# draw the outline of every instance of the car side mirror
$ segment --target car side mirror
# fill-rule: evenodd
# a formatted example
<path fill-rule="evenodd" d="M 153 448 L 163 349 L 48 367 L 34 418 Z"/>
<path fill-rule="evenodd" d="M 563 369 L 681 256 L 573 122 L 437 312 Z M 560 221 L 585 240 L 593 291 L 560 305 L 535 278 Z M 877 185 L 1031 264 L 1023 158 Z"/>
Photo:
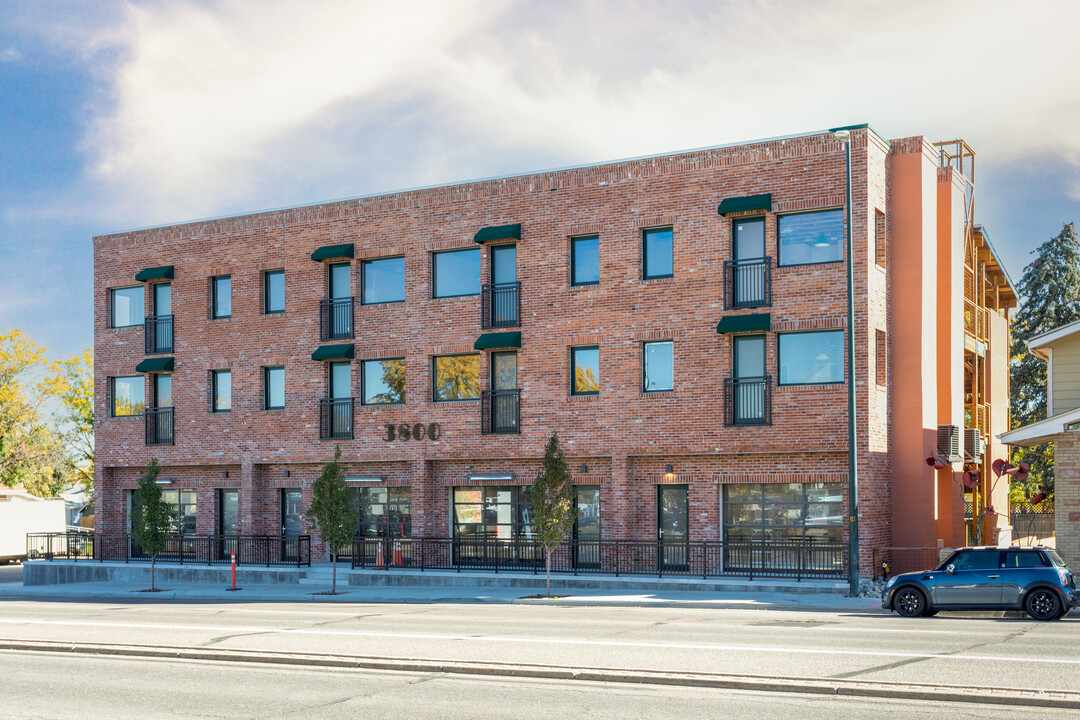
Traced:
<path fill-rule="evenodd" d="M 949 576 L 954 574 L 956 570 L 955 565 L 951 564 L 949 564 L 946 568 L 946 572 Z"/>

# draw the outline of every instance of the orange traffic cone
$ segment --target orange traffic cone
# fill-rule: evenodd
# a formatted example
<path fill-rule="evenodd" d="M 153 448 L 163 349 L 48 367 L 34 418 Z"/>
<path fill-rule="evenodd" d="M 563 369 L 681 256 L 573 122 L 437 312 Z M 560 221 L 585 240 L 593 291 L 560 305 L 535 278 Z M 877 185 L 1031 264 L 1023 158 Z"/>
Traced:
<path fill-rule="evenodd" d="M 383 569 L 385 565 L 383 549 L 383 542 L 379 541 L 377 545 L 377 551 L 375 563 L 375 569 Z"/>
<path fill-rule="evenodd" d="M 393 547 L 393 555 L 392 562 L 393 566 L 398 567 L 403 566 L 402 548 L 401 543 L 395 540 Z"/>

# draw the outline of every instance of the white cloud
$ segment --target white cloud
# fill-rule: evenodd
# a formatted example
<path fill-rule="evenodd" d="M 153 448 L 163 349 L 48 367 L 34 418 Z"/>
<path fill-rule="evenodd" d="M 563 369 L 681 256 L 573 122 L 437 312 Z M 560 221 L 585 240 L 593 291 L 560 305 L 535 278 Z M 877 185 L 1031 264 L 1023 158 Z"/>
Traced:
<path fill-rule="evenodd" d="M 23 55 L 18 49 L 11 47 L 0 50 L 0 63 L 12 63 L 20 61 L 23 57 Z"/>

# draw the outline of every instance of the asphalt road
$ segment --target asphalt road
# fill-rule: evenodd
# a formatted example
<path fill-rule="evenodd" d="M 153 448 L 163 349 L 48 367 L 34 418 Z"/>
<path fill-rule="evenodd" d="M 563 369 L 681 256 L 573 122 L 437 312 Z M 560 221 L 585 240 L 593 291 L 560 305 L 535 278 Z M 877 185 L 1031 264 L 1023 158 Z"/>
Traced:
<path fill-rule="evenodd" d="M 460 718 L 685 718 L 748 718 L 771 720 L 904 716 L 938 718 L 1003 718 L 1076 717 L 1059 710 L 1017 708 L 991 705 L 718 690 L 688 687 L 461 676 L 432 673 L 363 671 L 250 665 L 245 663 L 173 661 L 0 651 L 0 675 L 3 679 L 3 704 L 0 713 L 4 718 L 141 720 L 153 717 L 186 718 L 299 718 L 406 718 L 413 720 Z"/>
<path fill-rule="evenodd" d="M 893 615 L 839 614 L 817 612 L 432 604 L 428 605 L 357 604 L 314 607 L 310 604 L 52 602 L 0 600 L 0 638 L 327 653 L 351 655 L 621 669 L 644 669 L 815 678 L 847 678 L 879 681 L 1080 691 L 1080 618 L 1078 614 L 1045 624 L 1018 618 L 970 617 L 944 613 L 934 618 L 904 619 Z"/>

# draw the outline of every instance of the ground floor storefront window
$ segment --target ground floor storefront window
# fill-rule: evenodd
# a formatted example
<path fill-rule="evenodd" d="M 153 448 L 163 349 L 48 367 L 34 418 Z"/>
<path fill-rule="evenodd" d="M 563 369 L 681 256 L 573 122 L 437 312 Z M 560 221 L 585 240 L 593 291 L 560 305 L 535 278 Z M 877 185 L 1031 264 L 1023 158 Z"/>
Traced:
<path fill-rule="evenodd" d="M 376 537 L 407 538 L 411 536 L 411 487 L 358 487 L 351 489 L 353 503 L 358 515 L 358 525 L 356 533 L 357 537 Z"/>

